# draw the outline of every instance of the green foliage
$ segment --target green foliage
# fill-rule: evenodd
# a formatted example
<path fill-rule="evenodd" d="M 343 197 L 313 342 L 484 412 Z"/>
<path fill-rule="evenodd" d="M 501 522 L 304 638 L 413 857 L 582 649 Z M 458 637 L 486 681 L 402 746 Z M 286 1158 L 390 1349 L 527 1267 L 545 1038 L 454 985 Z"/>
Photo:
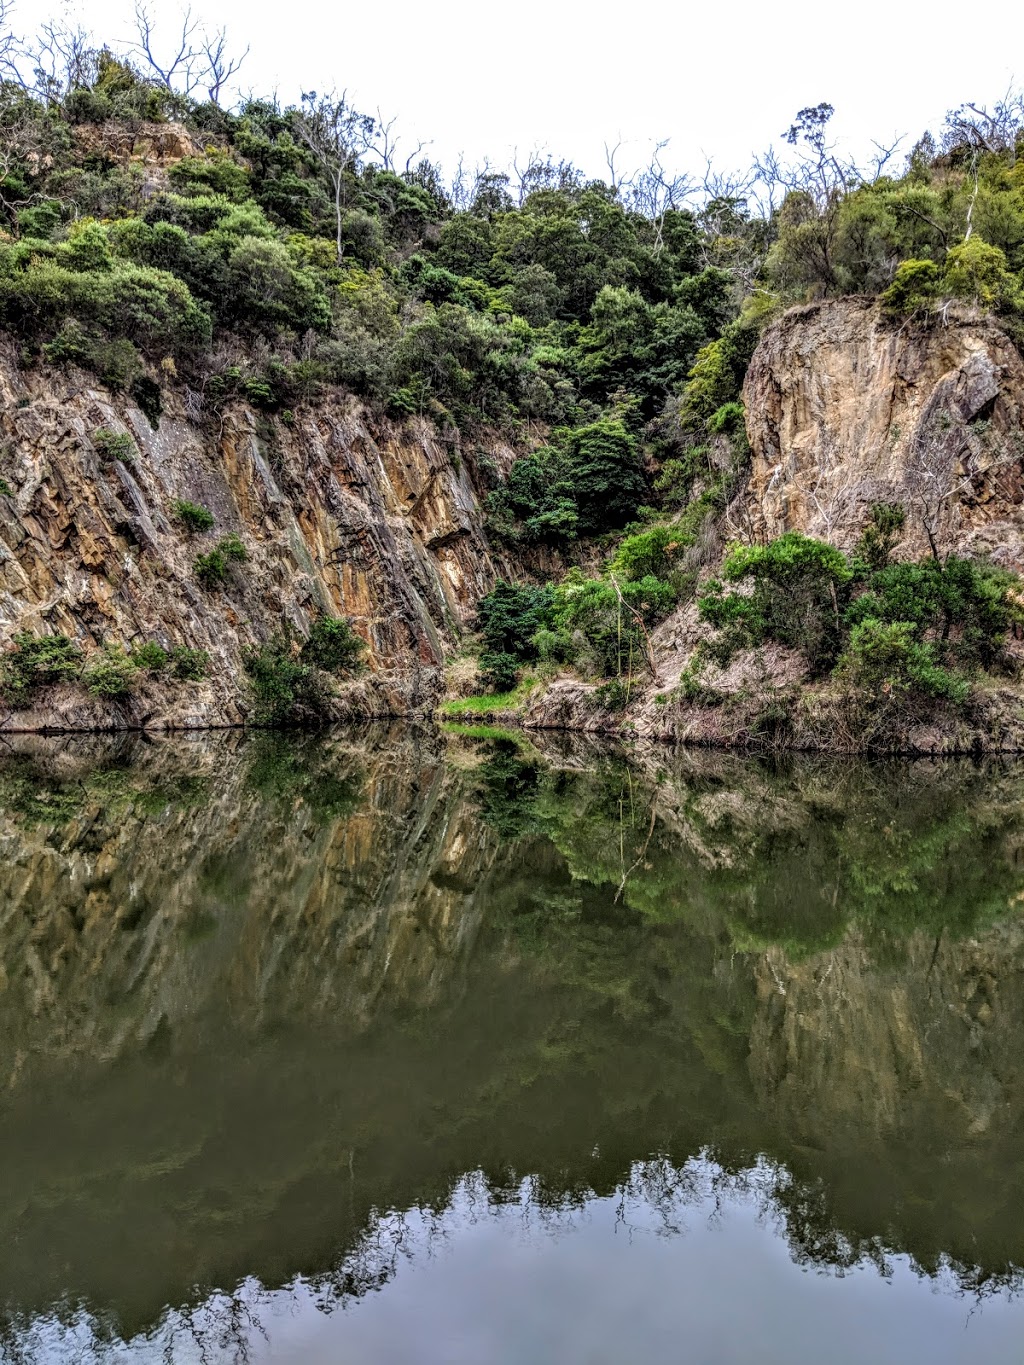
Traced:
<path fill-rule="evenodd" d="M 208 676 L 210 669 L 210 657 L 206 650 L 179 646 L 172 649 L 169 656 L 169 670 L 175 678 L 181 681 L 198 681 Z"/>
<path fill-rule="evenodd" d="M 942 271 L 934 261 L 910 259 L 901 263 L 897 269 L 892 283 L 881 295 L 883 307 L 888 313 L 899 316 L 907 316 L 927 309 L 939 298 L 942 288 Z"/>
<path fill-rule="evenodd" d="M 0 691 L 10 702 L 20 702 L 30 697 L 38 688 L 77 679 L 81 673 L 83 656 L 80 646 L 63 634 L 36 637 L 24 631 L 13 635 L 14 650 L 5 651 L 0 657 Z"/>
<path fill-rule="evenodd" d="M 842 553 L 833 547 L 797 532 L 789 532 L 764 546 L 734 547 L 723 562 L 723 575 L 728 582 L 750 581 L 751 591 L 727 592 L 721 582 L 710 580 L 699 602 L 700 618 L 724 631 L 735 645 L 755 646 L 769 639 L 802 652 L 813 672 L 822 673 L 835 662 L 841 643 L 841 613 L 854 573 Z"/>
<path fill-rule="evenodd" d="M 493 530 L 509 539 L 557 542 L 620 528 L 633 519 L 648 490 L 640 462 L 636 440 L 620 418 L 606 417 L 583 427 L 556 431 L 554 443 L 514 462 L 506 483 L 489 495 L 488 506 Z"/>
<path fill-rule="evenodd" d="M 173 647 L 169 652 L 156 642 L 147 642 L 132 649 L 129 656 L 131 662 L 136 668 L 159 674 L 165 673 L 177 681 L 197 681 L 207 676 L 210 669 L 210 659 L 207 651 L 180 646 Z"/>
<path fill-rule="evenodd" d="M 620 711 L 628 704 L 630 696 L 630 688 L 628 682 L 624 684 L 617 676 L 601 684 L 595 690 L 594 695 L 602 708 L 612 711 Z"/>
<path fill-rule="evenodd" d="M 157 642 L 147 642 L 132 649 L 130 655 L 131 660 L 137 668 L 157 673 L 161 672 L 167 667 L 170 657 L 167 651 Z"/>
<path fill-rule="evenodd" d="M 551 613 L 552 629 L 557 641 L 556 651 L 565 661 L 576 662 L 603 677 L 615 677 L 642 672 L 647 663 L 646 633 L 669 613 L 677 600 L 674 588 L 650 575 L 633 582 L 618 583 L 612 580 L 588 579 L 574 569 L 557 590 Z"/>
<path fill-rule="evenodd" d="M 107 428 L 99 428 L 93 433 L 92 442 L 101 459 L 108 462 L 118 461 L 130 466 L 135 463 L 138 452 L 134 439 L 127 433 L 119 433 Z"/>
<path fill-rule="evenodd" d="M 884 622 L 871 617 L 863 617 L 851 630 L 848 645 L 837 665 L 837 676 L 858 691 L 873 699 L 899 703 L 939 699 L 959 705 L 966 701 L 970 688 L 968 680 L 951 672 L 939 664 L 939 648 L 935 643 L 921 643 L 915 623 L 903 621 Z"/>
<path fill-rule="evenodd" d="M 176 519 L 191 533 L 199 533 L 211 529 L 215 523 L 212 513 L 205 507 L 186 500 L 176 500 L 172 505 L 172 512 Z"/>
<path fill-rule="evenodd" d="M 551 586 L 514 585 L 499 580 L 493 589 L 480 600 L 477 609 L 477 626 L 487 651 L 507 655 L 520 662 L 529 662 L 537 658 L 534 639 L 538 631 L 548 623 L 554 592 Z"/>
<path fill-rule="evenodd" d="M 737 421 L 742 422 L 742 410 L 738 399 L 744 376 L 760 330 L 754 320 L 738 319 L 723 330 L 722 335 L 702 348 L 698 354 L 683 393 L 681 419 L 684 429 L 699 435 L 734 427 Z M 712 421 L 717 422 L 717 427 L 712 428 Z"/>
<path fill-rule="evenodd" d="M 227 581 L 231 562 L 245 562 L 248 558 L 248 553 L 244 545 L 236 534 L 232 533 L 221 539 L 211 551 L 196 556 L 193 565 L 193 570 L 198 580 L 204 587 L 213 588 L 221 585 Z"/>
<path fill-rule="evenodd" d="M 875 503 L 870 506 L 868 520 L 854 553 L 854 564 L 863 564 L 868 571 L 878 571 L 886 566 L 901 536 L 906 519 L 905 509 L 897 503 Z"/>
<path fill-rule="evenodd" d="M 329 694 L 324 684 L 322 671 L 311 663 L 300 661 L 288 636 L 279 636 L 262 645 L 246 648 L 242 657 L 255 703 L 255 715 L 259 723 L 272 726 L 282 726 L 323 723 L 328 709 Z"/>
<path fill-rule="evenodd" d="M 361 654 L 366 650 L 366 642 L 355 633 L 347 619 L 321 615 L 312 624 L 309 636 L 300 651 L 300 660 L 338 676 L 350 674 L 358 668 Z"/>
<path fill-rule="evenodd" d="M 136 678 L 137 665 L 134 659 L 118 646 L 108 645 L 88 662 L 81 675 L 85 686 L 92 695 L 109 700 L 123 700 L 130 695 Z"/>
<path fill-rule="evenodd" d="M 867 582 L 866 591 L 856 598 L 846 611 L 846 622 L 852 626 L 871 618 L 884 623 L 910 623 L 919 641 L 927 637 L 935 641 L 943 662 L 968 670 L 998 664 L 1007 633 L 1022 617 L 1014 592 L 1018 580 L 1010 573 L 983 562 L 951 555 L 944 563 L 931 558 L 915 563 L 894 563 L 875 572 Z"/>
<path fill-rule="evenodd" d="M 888 562 L 904 523 L 903 510 L 894 504 L 875 504 L 852 563 L 835 548 L 791 532 L 764 546 L 734 548 L 725 559 L 725 578 L 743 584 L 743 590 L 727 591 L 723 582 L 710 579 L 699 601 L 700 618 L 719 629 L 719 639 L 705 643 L 703 650 L 723 663 L 735 649 L 774 641 L 802 651 L 812 672 L 820 675 L 830 669 L 847 690 L 871 707 L 881 703 L 893 716 L 925 711 L 933 703 L 963 704 L 969 694 L 971 677 L 979 670 L 1004 666 L 1006 635 L 1023 620 L 1017 577 L 984 562 L 951 556 L 943 563 L 931 557 L 919 562 Z M 681 679 L 683 694 L 699 701 L 699 668 Z M 882 723 L 876 714 L 869 725 Z"/>
<path fill-rule="evenodd" d="M 609 566 L 612 573 L 628 582 L 634 582 L 649 576 L 664 580 L 670 577 L 674 560 L 683 543 L 675 527 L 666 525 L 655 525 L 648 529 L 625 537 L 619 544 Z"/>
<path fill-rule="evenodd" d="M 510 653 L 492 650 L 486 650 L 480 655 L 481 677 L 490 694 L 508 694 L 515 686 L 519 678 L 522 661 L 518 656 Z"/>

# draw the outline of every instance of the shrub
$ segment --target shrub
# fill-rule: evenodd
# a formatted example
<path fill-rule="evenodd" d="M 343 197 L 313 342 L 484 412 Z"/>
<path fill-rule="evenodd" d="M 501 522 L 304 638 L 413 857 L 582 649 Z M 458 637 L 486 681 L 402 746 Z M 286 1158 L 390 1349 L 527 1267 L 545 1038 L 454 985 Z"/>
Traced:
<path fill-rule="evenodd" d="M 108 699 L 123 699 L 130 694 L 136 673 L 136 663 L 118 646 L 105 646 L 100 656 L 90 661 L 82 673 L 82 679 L 91 694 Z"/>
<path fill-rule="evenodd" d="M 538 657 L 534 637 L 548 621 L 554 593 L 550 586 L 512 585 L 500 579 L 493 589 L 480 600 L 477 609 L 477 626 L 488 654 L 508 656 L 520 663 L 532 661 Z"/>
<path fill-rule="evenodd" d="M 256 717 L 261 723 L 276 726 L 321 722 L 327 710 L 328 694 L 321 680 L 322 675 L 315 667 L 295 657 L 290 640 L 282 635 L 260 646 L 243 650 L 243 663 L 249 678 L 256 705 Z"/>
<path fill-rule="evenodd" d="M 64 634 L 36 637 L 24 632 L 14 634 L 14 650 L 5 652 L 0 659 L 0 691 L 11 701 L 21 701 L 41 687 L 78 678 L 82 665 L 82 651 L 78 644 Z"/>
<path fill-rule="evenodd" d="M 557 542 L 620 528 L 633 520 L 648 491 L 635 440 L 620 419 L 606 417 L 587 426 L 557 431 L 555 444 L 514 461 L 505 484 L 488 496 L 492 528 L 505 538 Z"/>
<path fill-rule="evenodd" d="M 603 683 L 596 688 L 594 694 L 602 708 L 612 711 L 623 710 L 628 703 L 629 699 L 629 687 L 618 678 L 613 678 Z"/>
<path fill-rule="evenodd" d="M 944 275 L 945 288 L 950 294 L 987 308 L 1012 301 L 1017 292 L 1015 281 L 1008 271 L 1005 253 L 997 247 L 989 244 L 976 235 L 950 249 L 946 259 Z"/>
<path fill-rule="evenodd" d="M 481 677 L 484 685 L 490 694 L 500 694 L 510 692 L 515 686 L 519 678 L 521 663 L 520 659 L 512 654 L 496 651 L 485 651 L 480 658 Z"/>
<path fill-rule="evenodd" d="M 211 512 L 203 506 L 186 500 L 176 500 L 172 506 L 173 516 L 191 533 L 200 533 L 212 528 L 215 520 Z"/>
<path fill-rule="evenodd" d="M 879 571 L 887 565 L 892 552 L 899 541 L 906 519 L 905 509 L 897 503 L 873 503 L 870 508 L 868 521 L 854 552 L 855 564 L 864 566 L 871 571 Z"/>
<path fill-rule="evenodd" d="M 210 657 L 206 650 L 178 646 L 171 650 L 169 658 L 170 671 L 176 679 L 184 681 L 197 681 L 206 677 L 210 670 Z"/>
<path fill-rule="evenodd" d="M 864 593 L 852 601 L 845 615 L 851 627 L 869 618 L 888 623 L 911 623 L 918 641 L 928 637 L 935 642 L 943 662 L 967 669 L 995 664 L 999 659 L 1008 631 L 1020 618 L 1020 608 L 1011 592 L 1017 582 L 1012 574 L 985 563 L 952 556 L 943 563 L 931 558 L 917 563 L 893 563 L 871 575 Z"/>
<path fill-rule="evenodd" d="M 137 668 L 159 673 L 167 666 L 169 659 L 168 653 L 158 642 L 147 642 L 131 650 L 131 660 Z"/>
<path fill-rule="evenodd" d="M 92 442 L 101 459 L 111 463 L 117 461 L 127 465 L 134 465 L 138 451 L 133 439 L 128 433 L 119 433 L 109 428 L 99 428 L 93 433 Z"/>
<path fill-rule="evenodd" d="M 365 641 L 355 633 L 347 619 L 322 615 L 314 621 L 309 635 L 300 652 L 301 661 L 315 666 L 335 675 L 344 675 L 355 671 L 360 661 L 360 656 L 367 646 Z"/>
<path fill-rule="evenodd" d="M 196 556 L 193 567 L 196 577 L 204 587 L 213 588 L 227 581 L 230 561 L 242 562 L 248 559 L 248 553 L 238 536 L 233 533 L 221 539 L 210 552 Z"/>
<path fill-rule="evenodd" d="M 618 547 L 610 566 L 612 572 L 630 581 L 637 581 L 649 575 L 665 580 L 669 575 L 675 555 L 682 547 L 674 527 L 658 525 L 624 538 Z"/>
<path fill-rule="evenodd" d="M 755 646 L 769 639 L 802 652 L 813 672 L 822 673 L 835 662 L 841 643 L 841 614 L 854 573 L 843 554 L 833 547 L 797 532 L 788 532 L 765 546 L 733 547 L 722 566 L 725 578 L 731 582 L 752 581 L 752 592 L 726 592 L 722 583 L 711 579 L 699 601 L 700 618 L 723 630 L 735 645 Z"/>
<path fill-rule="evenodd" d="M 941 666 L 935 645 L 918 641 L 914 623 L 905 621 L 883 622 L 871 617 L 861 620 L 851 631 L 848 646 L 837 666 L 837 676 L 873 701 L 912 702 L 917 699 L 945 700 L 957 705 L 962 704 L 969 694 L 969 682 Z"/>
<path fill-rule="evenodd" d="M 556 592 L 552 610 L 552 620 L 563 657 L 570 659 L 582 656 L 603 677 L 629 674 L 646 667 L 647 647 L 645 631 L 665 617 L 675 604 L 676 596 L 672 588 L 652 576 L 617 586 L 608 580 L 585 579 L 572 570 Z"/>
<path fill-rule="evenodd" d="M 929 308 L 940 295 L 942 288 L 942 271 L 933 261 L 911 259 L 900 263 L 891 285 L 881 295 L 882 306 L 885 312 L 895 316 L 906 316 Z"/>

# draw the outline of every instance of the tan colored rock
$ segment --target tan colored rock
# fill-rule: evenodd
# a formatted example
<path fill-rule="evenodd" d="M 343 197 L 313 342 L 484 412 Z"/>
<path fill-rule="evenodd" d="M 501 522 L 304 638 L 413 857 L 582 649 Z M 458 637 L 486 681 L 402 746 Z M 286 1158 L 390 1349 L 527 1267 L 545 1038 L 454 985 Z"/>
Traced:
<path fill-rule="evenodd" d="M 1011 568 L 1024 568 L 1024 359 L 993 320 L 963 309 L 928 323 L 890 321 L 867 299 L 843 299 L 793 309 L 767 328 L 751 360 L 743 393 L 753 457 L 747 504 L 752 524 L 768 538 L 794 528 L 849 548 L 859 537 L 871 502 L 898 502 L 908 514 L 902 554 L 928 553 L 931 537 L 939 549 L 989 555 Z"/>
<path fill-rule="evenodd" d="M 374 419 L 357 401 L 335 393 L 288 425 L 240 406 L 190 422 L 177 391 L 165 390 L 165 410 L 156 430 L 130 402 L 107 393 L 78 371 L 22 373 L 9 356 L 0 356 L 0 434 L 7 445 L 2 472 L 15 496 L 0 498 L 0 647 L 19 630 L 67 633 L 91 651 L 106 642 L 129 646 L 146 641 L 208 650 L 214 662 L 210 679 L 198 684 L 148 683 L 124 706 L 97 701 L 79 687 L 55 688 L 24 710 L 0 709 L 0 729 L 154 727 L 237 724 L 249 713 L 241 651 L 288 627 L 300 640 L 319 611 L 348 616 L 368 645 L 368 673 L 341 689 L 336 716 L 402 714 L 431 710 L 443 686 L 443 668 L 479 598 L 508 567 L 493 556 L 484 537 L 482 506 L 467 465 L 453 457 L 425 420 L 396 424 Z M 229 533 L 239 535 L 249 555 L 220 590 L 204 590 L 193 571 L 194 558 Z M 91 439 L 100 426 L 131 433 L 139 452 L 132 466 L 102 461 Z M 217 521 L 213 531 L 189 536 L 173 516 L 178 498 L 208 506 Z M 513 454 L 496 441 L 495 460 L 507 465 Z"/>

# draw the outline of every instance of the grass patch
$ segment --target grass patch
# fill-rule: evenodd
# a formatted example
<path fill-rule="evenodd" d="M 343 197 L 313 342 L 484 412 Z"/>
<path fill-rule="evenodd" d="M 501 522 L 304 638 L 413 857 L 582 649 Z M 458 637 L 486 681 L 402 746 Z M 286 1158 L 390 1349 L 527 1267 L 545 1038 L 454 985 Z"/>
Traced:
<path fill-rule="evenodd" d="M 528 677 L 521 680 L 514 689 L 500 693 L 479 695 L 450 700 L 442 704 L 441 711 L 445 716 L 487 716 L 520 709 L 536 685 L 536 679 Z"/>

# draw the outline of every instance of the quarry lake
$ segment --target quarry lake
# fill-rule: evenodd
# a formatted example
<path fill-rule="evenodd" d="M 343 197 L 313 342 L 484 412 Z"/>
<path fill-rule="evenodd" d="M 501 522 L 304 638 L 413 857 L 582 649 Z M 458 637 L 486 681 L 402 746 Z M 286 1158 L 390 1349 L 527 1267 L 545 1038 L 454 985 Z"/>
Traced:
<path fill-rule="evenodd" d="M 0 1361 L 343 1362 L 347 1365 L 610 1365 L 690 1361 L 705 1365 L 1024 1361 L 1024 765 L 1016 760 L 880 763 L 641 749 L 627 753 L 575 739 L 484 730 L 383 728 L 312 735 L 6 737 L 0 764 Z"/>

